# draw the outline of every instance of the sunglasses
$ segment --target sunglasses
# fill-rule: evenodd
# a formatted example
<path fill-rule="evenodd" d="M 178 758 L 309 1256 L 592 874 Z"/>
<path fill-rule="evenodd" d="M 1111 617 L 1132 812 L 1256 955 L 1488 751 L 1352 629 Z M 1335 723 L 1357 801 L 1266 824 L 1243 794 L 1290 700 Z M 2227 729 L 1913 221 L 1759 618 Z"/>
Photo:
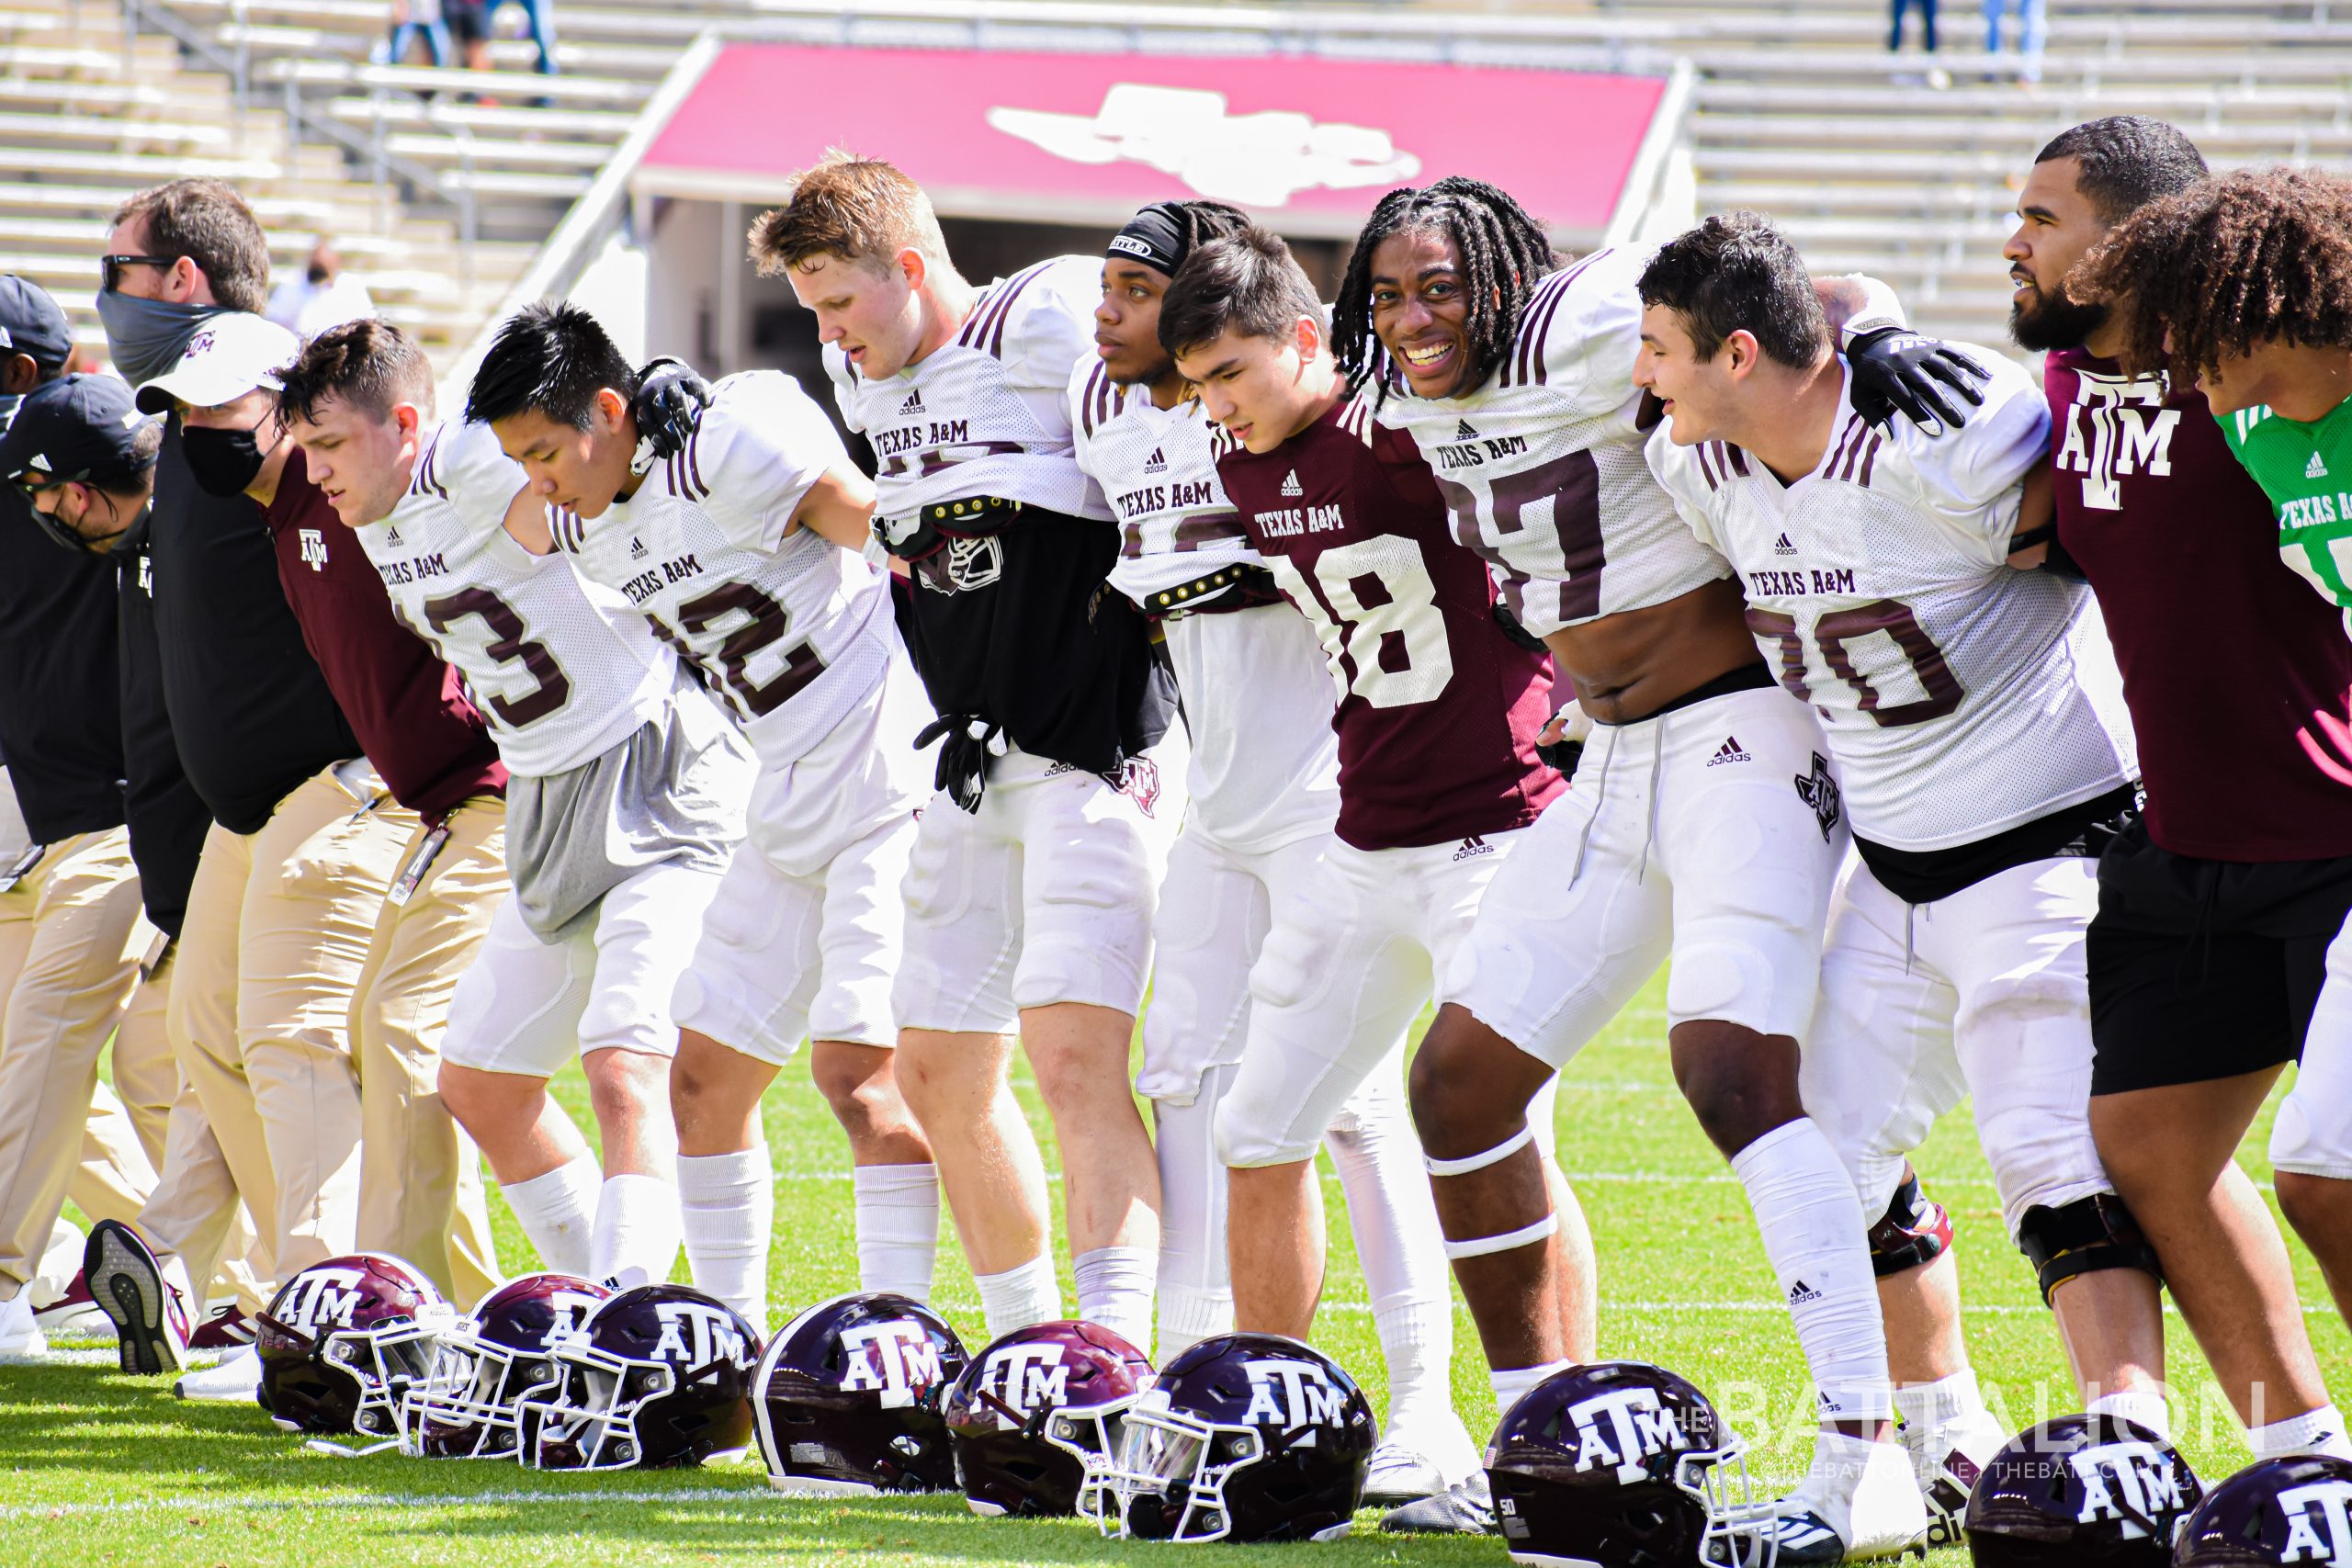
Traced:
<path fill-rule="evenodd" d="M 124 268 L 133 265 L 146 265 L 167 269 L 175 265 L 179 257 L 133 254 L 109 254 L 101 257 L 102 291 L 111 293 L 119 288 Z"/>

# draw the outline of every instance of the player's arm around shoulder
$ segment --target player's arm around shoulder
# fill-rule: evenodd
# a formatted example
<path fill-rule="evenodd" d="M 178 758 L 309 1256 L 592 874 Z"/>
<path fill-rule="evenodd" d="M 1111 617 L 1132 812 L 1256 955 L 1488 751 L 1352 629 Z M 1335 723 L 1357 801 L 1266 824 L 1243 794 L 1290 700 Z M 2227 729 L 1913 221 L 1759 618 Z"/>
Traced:
<path fill-rule="evenodd" d="M 717 385 L 682 453 L 684 481 L 730 544 L 750 551 L 773 554 L 796 526 L 808 526 L 831 539 L 832 502 L 845 491 L 852 508 L 864 504 L 849 549 L 862 548 L 872 505 L 873 485 L 853 465 L 830 419 L 792 376 L 778 370 L 754 370 L 723 378 Z"/>
<path fill-rule="evenodd" d="M 522 466 L 505 454 L 491 426 L 479 423 L 452 421 L 439 437 L 435 466 L 440 487 L 471 535 L 485 536 L 500 528 L 530 553 L 543 557 L 556 548 L 544 502 L 534 491 Z"/>
<path fill-rule="evenodd" d="M 1899 414 L 1888 425 L 1888 440 L 1899 460 L 1891 467 L 1909 499 L 1968 541 L 1990 564 L 2039 565 L 2032 549 L 2045 542 L 2054 512 L 2054 490 L 2050 470 L 2051 414 L 2043 389 L 2025 368 L 1990 349 L 1968 344 L 1949 344 L 1986 372 L 1982 402 L 1959 429 L 1929 430 Z"/>
<path fill-rule="evenodd" d="M 1637 285 L 1649 254 L 1633 247 L 1614 247 L 1568 265 L 1553 300 L 1541 284 L 1520 336 L 1540 333 L 1541 385 L 1562 400 L 1575 417 L 1597 417 L 1626 404 L 1636 395 L 1632 378 L 1639 350 L 1643 307 Z"/>

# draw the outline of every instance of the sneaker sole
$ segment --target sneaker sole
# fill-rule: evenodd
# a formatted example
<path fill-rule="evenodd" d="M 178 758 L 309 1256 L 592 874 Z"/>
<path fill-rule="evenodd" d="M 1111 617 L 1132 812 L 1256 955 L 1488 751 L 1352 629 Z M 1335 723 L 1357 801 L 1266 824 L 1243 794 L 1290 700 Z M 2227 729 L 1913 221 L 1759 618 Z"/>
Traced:
<path fill-rule="evenodd" d="M 115 1326 L 121 1371 L 126 1374 L 153 1376 L 181 1371 L 184 1363 L 164 1325 L 165 1287 L 146 1247 L 114 1222 L 101 1222 L 91 1233 L 85 1278 L 97 1305 Z"/>

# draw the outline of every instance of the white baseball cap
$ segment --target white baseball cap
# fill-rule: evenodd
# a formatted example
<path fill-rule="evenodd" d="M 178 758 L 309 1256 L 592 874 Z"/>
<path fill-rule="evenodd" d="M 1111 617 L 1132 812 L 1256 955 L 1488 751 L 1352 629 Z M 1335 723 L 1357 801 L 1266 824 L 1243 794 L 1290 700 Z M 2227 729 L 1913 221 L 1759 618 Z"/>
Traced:
<path fill-rule="evenodd" d="M 137 407 L 148 414 L 168 412 L 175 402 L 201 409 L 230 402 L 258 388 L 276 389 L 281 385 L 277 373 L 298 357 L 302 346 L 300 338 L 291 331 L 255 314 L 239 312 L 217 314 L 203 321 L 188 342 L 178 363 L 169 372 L 141 385 L 137 390 Z"/>

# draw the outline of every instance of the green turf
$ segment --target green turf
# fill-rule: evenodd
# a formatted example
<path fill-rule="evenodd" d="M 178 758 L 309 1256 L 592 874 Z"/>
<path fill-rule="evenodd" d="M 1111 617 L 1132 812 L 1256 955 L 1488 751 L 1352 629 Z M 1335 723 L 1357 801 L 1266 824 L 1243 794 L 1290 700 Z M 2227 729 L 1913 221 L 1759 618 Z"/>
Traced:
<path fill-rule="evenodd" d="M 175 1402 L 165 1380 L 123 1378 L 106 1366 L 0 1367 L 0 1566 L 22 1568 L 94 1564 L 449 1564 L 797 1562 L 1035 1563 L 1137 1557 L 1182 1549 L 1103 1543 L 1080 1524 L 978 1520 L 954 1499 L 790 1501 L 768 1490 L 757 1464 L 586 1479 L 537 1473 L 494 1462 L 336 1459 L 305 1452 L 253 1410 Z M 1678 1101 L 1664 1056 L 1659 990 L 1654 987 L 1569 1072 L 1559 1103 L 1560 1154 L 1589 1215 L 1601 1264 L 1603 1354 L 1662 1361 L 1707 1386 L 1748 1437 L 1760 1479 L 1786 1483 L 1802 1469 L 1811 1438 L 1809 1393 L 1743 1197 Z M 1973 1351 L 1996 1407 L 2017 1427 L 2073 1405 L 2053 1334 L 2025 1266 L 2005 1243 L 1984 1165 L 1963 1111 L 1942 1126 L 1918 1162 L 1956 1217 Z M 781 1179 L 770 1319 L 856 1285 L 845 1151 L 823 1105 L 798 1069 L 770 1095 L 766 1123 Z M 1317 1338 L 1382 1400 L 1385 1378 L 1335 1183 L 1327 1179 L 1334 1256 Z M 2175 1316 L 2173 1367 L 2182 1446 L 2209 1482 L 2247 1461 L 2241 1438 Z M 1502 1563 L 1498 1542 L 1383 1538 L 1365 1515 L 1356 1537 L 1332 1546 L 1211 1550 L 1217 1560 Z M 936 1298 L 974 1348 L 983 1338 L 974 1287 L 951 1238 L 942 1248 Z M 1454 1385 L 1476 1432 L 1495 1416 L 1466 1316 L 1457 1309 Z M 2295 1255 L 2324 1365 L 2344 1367 L 2348 1344 L 2310 1258 Z M 510 1269 L 526 1266 L 528 1250 L 501 1206 L 501 1252 Z M 2246 1145 L 2248 1167 L 2261 1181 L 2267 1120 Z M 1043 1138 L 1047 1131 L 1027 1084 L 1023 1093 Z M 1935 1568 L 1957 1568 L 1966 1554 L 1946 1551 Z"/>

